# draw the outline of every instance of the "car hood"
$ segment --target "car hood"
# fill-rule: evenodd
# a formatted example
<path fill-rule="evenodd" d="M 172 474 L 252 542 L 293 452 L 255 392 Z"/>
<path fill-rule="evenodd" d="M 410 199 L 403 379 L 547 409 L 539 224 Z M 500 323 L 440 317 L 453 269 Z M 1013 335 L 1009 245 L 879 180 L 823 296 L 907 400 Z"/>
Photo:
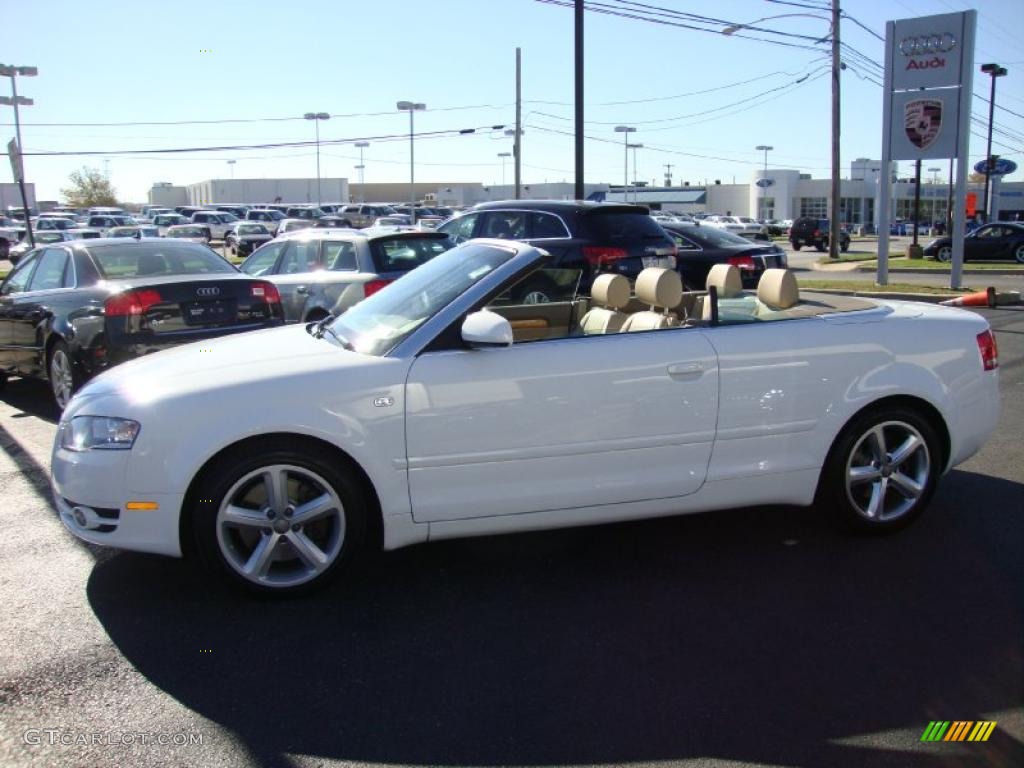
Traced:
<path fill-rule="evenodd" d="M 228 393 L 234 398 L 257 383 L 277 379 L 286 379 L 374 363 L 379 358 L 345 350 L 329 336 L 315 338 L 300 324 L 227 336 L 171 348 L 120 364 L 92 380 L 75 396 L 75 401 L 85 401 L 104 395 L 119 394 L 135 401 L 146 402 L 202 392 L 215 394 Z"/>

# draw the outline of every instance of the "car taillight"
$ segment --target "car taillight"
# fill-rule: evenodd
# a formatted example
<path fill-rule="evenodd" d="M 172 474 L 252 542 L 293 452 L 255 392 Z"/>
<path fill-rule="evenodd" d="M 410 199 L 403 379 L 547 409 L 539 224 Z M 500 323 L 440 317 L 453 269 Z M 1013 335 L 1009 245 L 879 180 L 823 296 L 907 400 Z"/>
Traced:
<path fill-rule="evenodd" d="M 161 302 L 162 298 L 158 291 L 151 289 L 131 290 L 112 296 L 105 301 L 105 316 L 138 316 L 144 314 L 150 307 Z"/>
<path fill-rule="evenodd" d="M 582 249 L 584 257 L 593 267 L 600 267 L 601 265 L 608 264 L 627 257 L 628 253 L 625 249 L 616 247 L 596 246 L 584 246 Z"/>
<path fill-rule="evenodd" d="M 251 296 L 257 299 L 261 299 L 268 304 L 280 303 L 280 294 L 275 284 L 268 282 L 257 282 L 251 286 Z"/>
<path fill-rule="evenodd" d="M 754 270 L 756 267 L 753 258 L 748 255 L 744 256 L 733 256 L 728 258 L 728 264 L 735 266 L 741 270 Z"/>
<path fill-rule="evenodd" d="M 820 229 L 815 229 L 814 234 L 813 236 L 816 238 L 821 236 L 821 234 L 822 234 Z"/>
<path fill-rule="evenodd" d="M 364 292 L 364 297 L 368 297 L 381 290 L 393 281 L 384 279 L 377 279 L 366 282 L 363 286 Z"/>
<path fill-rule="evenodd" d="M 990 328 L 982 333 L 978 334 L 976 338 L 983 365 L 983 369 L 987 371 L 998 369 L 998 351 L 995 337 Z"/>

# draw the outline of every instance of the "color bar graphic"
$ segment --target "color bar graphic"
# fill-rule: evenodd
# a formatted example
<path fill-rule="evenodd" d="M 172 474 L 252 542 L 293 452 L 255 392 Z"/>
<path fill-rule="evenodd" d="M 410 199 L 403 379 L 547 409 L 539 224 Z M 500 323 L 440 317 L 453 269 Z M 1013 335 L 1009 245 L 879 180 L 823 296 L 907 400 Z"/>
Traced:
<path fill-rule="evenodd" d="M 926 742 L 935 742 L 939 741 L 954 742 L 970 741 L 975 742 L 987 741 L 993 732 L 997 722 L 993 721 L 930 721 L 919 741 Z"/>

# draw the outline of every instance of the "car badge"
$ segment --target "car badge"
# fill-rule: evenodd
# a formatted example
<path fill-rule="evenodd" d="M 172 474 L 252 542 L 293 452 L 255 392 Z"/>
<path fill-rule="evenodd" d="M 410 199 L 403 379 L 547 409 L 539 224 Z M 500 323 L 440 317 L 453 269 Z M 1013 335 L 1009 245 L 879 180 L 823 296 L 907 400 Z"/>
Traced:
<path fill-rule="evenodd" d="M 214 286 L 212 287 L 201 287 L 197 289 L 197 296 L 215 296 L 220 294 L 220 288 Z"/>
<path fill-rule="evenodd" d="M 382 397 L 378 397 L 374 399 L 373 403 L 375 407 L 391 407 L 394 403 L 394 399 L 389 396 L 384 396 Z"/>
<path fill-rule="evenodd" d="M 911 143 L 920 149 L 926 149 L 934 143 L 941 131 L 943 106 L 943 102 L 939 100 L 932 100 L 920 99 L 908 102 L 905 106 L 904 122 L 906 134 Z"/>

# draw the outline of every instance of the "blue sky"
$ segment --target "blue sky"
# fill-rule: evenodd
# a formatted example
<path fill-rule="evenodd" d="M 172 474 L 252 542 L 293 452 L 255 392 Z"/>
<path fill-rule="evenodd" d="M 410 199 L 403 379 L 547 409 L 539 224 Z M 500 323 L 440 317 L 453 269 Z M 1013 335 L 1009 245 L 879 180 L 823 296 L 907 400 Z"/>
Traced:
<path fill-rule="evenodd" d="M 19 92 L 36 100 L 22 111 L 25 152 L 99 151 L 101 156 L 26 156 L 26 172 L 40 199 L 54 199 L 74 169 L 87 165 L 108 170 L 121 199 L 143 201 L 152 182 L 188 183 L 229 175 L 232 159 L 236 178 L 315 176 L 313 146 L 125 156 L 114 151 L 209 147 L 313 141 L 313 124 L 300 118 L 306 111 L 327 111 L 333 118 L 321 123 L 321 174 L 357 180 L 355 140 L 371 141 L 364 154 L 367 181 L 408 181 L 408 115 L 394 110 L 398 99 L 426 102 L 427 111 L 416 114 L 416 181 L 501 183 L 501 152 L 511 150 L 510 140 L 489 126 L 514 124 L 514 48 L 523 48 L 524 183 L 573 180 L 573 10 L 535 0 L 309 1 L 294 5 L 266 0 L 129 4 L 118 8 L 56 0 L 4 4 L 5 64 L 38 66 L 39 77 L 19 80 Z M 778 38 L 812 50 L 590 12 L 586 20 L 586 181 L 620 183 L 623 177 L 622 134 L 613 133 L 615 124 L 635 125 L 638 178 L 660 181 L 669 162 L 675 182 L 746 181 L 763 160 L 755 145 L 773 145 L 768 164 L 827 177 L 830 157 L 828 46 L 813 41 L 828 34 L 828 20 L 793 15 L 757 25 L 811 38 Z M 1024 116 L 1024 8 L 1019 0 L 986 0 L 980 7 L 976 61 L 996 61 L 1010 70 L 998 83 L 997 104 Z M 842 159 L 845 176 L 852 158 L 880 156 L 882 95 L 871 66 L 850 51 L 842 81 Z M 746 24 L 767 16 L 818 11 L 765 0 L 648 0 L 647 4 Z M 957 0 L 846 0 L 844 11 L 880 36 L 888 19 L 943 13 L 973 7 Z M 995 151 L 1024 164 L 1024 118 L 996 108 L 996 124 L 1017 138 L 996 135 Z M 842 40 L 871 60 L 883 61 L 883 43 L 850 20 L 843 21 Z M 4 143 L 13 133 L 11 109 L 0 107 Z M 971 145 L 972 163 L 984 155 L 984 140 L 974 136 Z M 974 92 L 988 96 L 988 77 L 978 74 Z M 975 98 L 974 113 L 987 121 L 987 103 Z M 187 123 L 174 125 L 108 125 L 141 122 Z M 626 9 L 621 0 L 601 0 L 606 5 Z M 822 5 L 824 0 L 792 0 L 803 5 Z M 474 135 L 444 133 L 475 127 Z"/>

